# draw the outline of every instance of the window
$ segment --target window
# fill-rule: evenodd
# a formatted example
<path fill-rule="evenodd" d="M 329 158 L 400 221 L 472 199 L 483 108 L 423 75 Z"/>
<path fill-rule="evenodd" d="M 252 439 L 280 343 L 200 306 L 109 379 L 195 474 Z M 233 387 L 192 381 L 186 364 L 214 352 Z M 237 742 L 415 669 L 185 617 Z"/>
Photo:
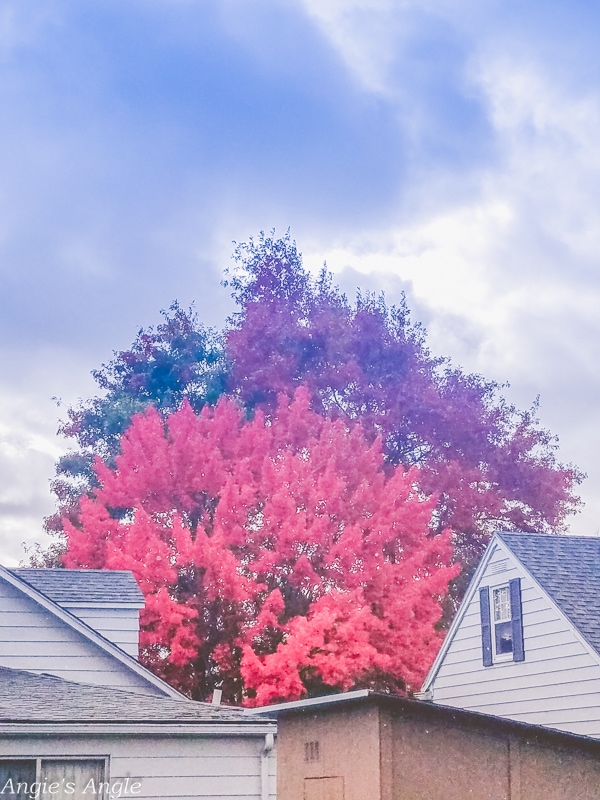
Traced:
<path fill-rule="evenodd" d="M 30 785 L 35 783 L 36 777 L 36 762 L 24 760 L 14 761 L 3 761 L 0 761 L 0 792 L 4 795 L 14 798 L 24 798 L 28 797 Z"/>
<path fill-rule="evenodd" d="M 512 620 L 510 600 L 510 590 L 508 585 L 491 589 L 492 601 L 494 636 L 493 637 L 494 654 L 497 658 L 501 656 L 512 656 L 513 650 L 513 641 Z"/>
<path fill-rule="evenodd" d="M 522 619 L 520 579 L 514 579 L 503 585 L 480 587 L 480 602 L 483 662 L 484 666 L 490 666 L 496 663 L 508 661 L 524 661 L 524 648 Z"/>
<path fill-rule="evenodd" d="M 38 759 L 0 759 L 0 797 L 24 800 L 104 800 L 108 797 L 107 786 L 105 782 L 105 759 Z"/>

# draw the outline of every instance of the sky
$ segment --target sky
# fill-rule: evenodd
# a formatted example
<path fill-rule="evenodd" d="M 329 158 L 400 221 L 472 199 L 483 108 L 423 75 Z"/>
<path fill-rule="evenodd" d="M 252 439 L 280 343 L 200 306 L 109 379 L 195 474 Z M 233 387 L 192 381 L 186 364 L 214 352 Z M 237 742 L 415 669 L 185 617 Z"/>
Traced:
<path fill-rule="evenodd" d="M 589 475 L 581 488 L 585 509 L 570 522 L 573 534 L 600 533 L 600 50 L 597 44 L 600 5 L 590 2 L 459 0 L 105 0 L 0 0 L 0 560 L 10 566 L 25 558 L 21 543 L 46 542 L 42 519 L 55 508 L 49 487 L 56 460 L 69 445 L 55 433 L 68 405 L 96 393 L 90 371 L 130 344 L 139 328 L 160 322 L 160 311 L 174 300 L 194 305 L 204 323 L 221 327 L 233 306 L 221 279 L 236 242 L 269 230 L 291 231 L 311 271 L 326 264 L 350 297 L 359 288 L 381 291 L 392 304 L 405 292 L 414 318 L 426 326 L 432 351 L 504 385 L 507 399 L 526 409 L 540 396 L 539 422 L 559 437 L 559 461 L 574 463 Z"/>

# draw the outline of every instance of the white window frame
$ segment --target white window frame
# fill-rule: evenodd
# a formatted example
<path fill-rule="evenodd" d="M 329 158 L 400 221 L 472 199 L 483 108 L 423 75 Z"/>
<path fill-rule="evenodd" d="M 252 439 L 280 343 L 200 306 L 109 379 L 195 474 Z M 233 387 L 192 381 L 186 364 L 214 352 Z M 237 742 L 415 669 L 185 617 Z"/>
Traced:
<path fill-rule="evenodd" d="M 514 658 L 514 640 L 513 643 L 513 651 L 506 653 L 497 653 L 496 648 L 496 632 L 495 628 L 497 623 L 500 624 L 503 622 L 512 622 L 512 613 L 510 595 L 510 585 L 507 581 L 490 587 L 489 588 L 490 616 L 490 628 L 492 652 L 492 659 L 493 663 L 513 662 Z M 508 619 L 496 620 L 495 615 L 494 593 L 501 589 L 506 589 L 508 596 Z"/>

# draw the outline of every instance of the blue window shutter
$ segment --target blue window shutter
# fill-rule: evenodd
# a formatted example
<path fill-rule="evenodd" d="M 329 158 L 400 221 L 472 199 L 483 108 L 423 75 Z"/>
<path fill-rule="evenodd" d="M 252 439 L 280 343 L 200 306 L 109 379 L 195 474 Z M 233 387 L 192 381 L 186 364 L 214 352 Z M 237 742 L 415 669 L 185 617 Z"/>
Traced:
<path fill-rule="evenodd" d="M 525 661 L 522 613 L 521 588 L 521 581 L 519 577 L 510 581 L 510 599 L 512 623 L 513 643 L 513 660 L 517 662 Z"/>
<path fill-rule="evenodd" d="M 480 606 L 481 620 L 482 642 L 483 666 L 491 666 L 493 662 L 492 657 L 491 626 L 490 612 L 489 591 L 487 586 L 480 589 Z"/>

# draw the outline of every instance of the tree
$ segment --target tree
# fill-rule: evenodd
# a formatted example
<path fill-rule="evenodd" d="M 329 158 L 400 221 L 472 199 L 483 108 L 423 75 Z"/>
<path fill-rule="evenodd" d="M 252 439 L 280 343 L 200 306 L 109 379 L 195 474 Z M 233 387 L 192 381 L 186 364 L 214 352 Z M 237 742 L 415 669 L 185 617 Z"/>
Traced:
<path fill-rule="evenodd" d="M 360 422 L 369 441 L 382 437 L 384 459 L 392 465 L 419 465 L 423 489 L 439 498 L 435 513 L 438 531 L 450 526 L 456 533 L 458 554 L 463 564 L 474 565 L 494 529 L 557 532 L 564 530 L 566 518 L 580 506 L 575 489 L 584 476 L 574 466 L 561 464 L 556 458 L 557 440 L 537 423 L 536 408 L 521 412 L 502 398 L 499 384 L 466 373 L 428 351 L 423 327 L 413 324 L 405 301 L 390 309 L 382 298 L 360 294 L 354 306 L 334 286 L 325 269 L 315 280 L 303 268 L 301 256 L 289 234 L 279 239 L 263 235 L 235 248 L 235 267 L 228 274 L 239 309 L 225 332 L 224 353 L 220 336 L 202 327 L 193 313 L 173 304 L 161 326 L 140 331 L 131 349 L 120 353 L 93 375 L 106 393 L 70 410 L 60 432 L 75 439 L 79 448 L 59 461 L 53 487 L 59 499 L 59 512 L 47 521 L 47 529 L 61 531 L 64 517 L 77 518 L 80 496 L 89 491 L 96 477 L 90 465 L 97 454 L 110 463 L 119 448 L 120 438 L 134 413 L 152 404 L 164 414 L 177 409 L 186 396 L 196 411 L 206 402 L 213 403 L 223 391 L 241 401 L 250 414 L 256 407 L 271 413 L 282 391 L 290 398 L 301 383 L 309 387 L 312 409 L 328 417 Z"/>
<path fill-rule="evenodd" d="M 95 484 L 95 474 L 92 466 L 94 458 L 99 456 L 110 464 L 119 450 L 122 435 L 129 426 L 133 416 L 151 405 L 165 414 L 179 408 L 185 397 L 194 410 L 200 411 L 205 403 L 214 404 L 225 388 L 226 366 L 220 338 L 214 331 L 203 326 L 192 308 L 185 310 L 175 301 L 167 311 L 161 312 L 165 322 L 154 328 L 141 329 L 129 350 L 114 353 L 114 358 L 92 374 L 103 394 L 68 409 L 67 418 L 60 426 L 59 433 L 75 441 L 78 447 L 59 459 L 52 488 L 59 502 L 59 511 L 46 520 L 47 531 L 62 532 L 64 518 L 75 520 L 79 512 L 79 501 Z M 34 562 L 42 564 L 46 558 L 46 553 L 32 554 Z"/>
<path fill-rule="evenodd" d="M 226 336 L 226 351 L 232 366 L 230 381 L 245 406 L 270 411 L 282 391 L 290 397 L 300 383 L 309 387 L 312 409 L 330 418 L 361 422 L 368 442 L 381 436 L 384 456 L 389 465 L 420 466 L 420 482 L 425 492 L 438 496 L 435 514 L 438 531 L 450 526 L 456 533 L 459 557 L 465 564 L 474 564 L 494 529 L 552 532 L 563 531 L 566 517 L 580 505 L 574 489 L 584 477 L 573 465 L 561 465 L 556 458 L 557 439 L 538 425 L 535 407 L 522 413 L 502 398 L 499 385 L 452 367 L 447 360 L 430 355 L 421 326 L 412 324 L 405 300 L 397 307 L 388 308 L 382 296 L 360 295 L 352 306 L 333 284 L 325 269 L 315 280 L 303 268 L 301 256 L 289 234 L 280 239 L 264 236 L 238 246 L 235 252 L 236 265 L 228 278 L 239 307 Z"/>
<path fill-rule="evenodd" d="M 393 466 L 419 466 L 422 491 L 436 496 L 435 530 L 454 529 L 457 556 L 465 566 L 460 579 L 465 582 L 494 529 L 557 532 L 565 529 L 565 519 L 580 506 L 575 490 L 584 475 L 572 465 L 562 465 L 556 458 L 557 440 L 536 420 L 537 407 L 521 412 L 502 398 L 500 385 L 452 367 L 448 360 L 430 355 L 423 328 L 412 323 L 405 300 L 390 309 L 382 297 L 361 294 L 353 305 L 340 293 L 325 270 L 315 279 L 303 268 L 301 256 L 289 234 L 279 239 L 263 235 L 237 247 L 229 281 L 239 308 L 224 335 L 224 352 L 220 336 L 203 328 L 193 313 L 173 304 L 162 326 L 140 332 L 130 351 L 115 354 L 115 359 L 93 374 L 106 394 L 71 409 L 61 432 L 75 439 L 80 448 L 60 459 L 53 487 L 59 499 L 59 512 L 47 521 L 47 529 L 61 531 L 64 518 L 77 522 L 80 498 L 94 487 L 93 457 L 99 455 L 110 465 L 119 449 L 120 438 L 135 412 L 152 405 L 164 415 L 178 408 L 186 396 L 197 411 L 224 392 L 240 401 L 251 415 L 257 408 L 272 414 L 280 392 L 290 397 L 301 383 L 309 389 L 311 409 L 331 419 L 360 422 L 369 443 L 381 437 L 384 461 Z M 33 554 L 34 563 L 55 559 L 51 553 Z M 455 599 L 463 587 L 455 586 Z"/>
<path fill-rule="evenodd" d="M 440 602 L 456 572 L 449 530 L 432 536 L 430 526 L 436 498 L 426 497 L 419 485 L 421 470 L 385 467 L 379 439 L 367 443 L 361 425 L 322 416 L 309 408 L 309 390 L 300 386 L 292 399 L 282 396 L 269 415 L 258 410 L 251 421 L 233 400 L 226 398 L 196 414 L 188 402 L 164 418 L 152 407 L 134 417 L 111 467 L 97 457 L 94 466 L 98 487 L 82 501 L 78 524 L 64 520 L 68 546 L 64 559 L 65 567 L 132 569 L 147 599 L 142 618 L 141 651 L 144 664 L 196 699 L 205 699 L 220 685 L 228 701 L 254 704 L 299 698 L 307 693 L 364 686 L 401 691 L 419 685 L 439 645 Z"/>

